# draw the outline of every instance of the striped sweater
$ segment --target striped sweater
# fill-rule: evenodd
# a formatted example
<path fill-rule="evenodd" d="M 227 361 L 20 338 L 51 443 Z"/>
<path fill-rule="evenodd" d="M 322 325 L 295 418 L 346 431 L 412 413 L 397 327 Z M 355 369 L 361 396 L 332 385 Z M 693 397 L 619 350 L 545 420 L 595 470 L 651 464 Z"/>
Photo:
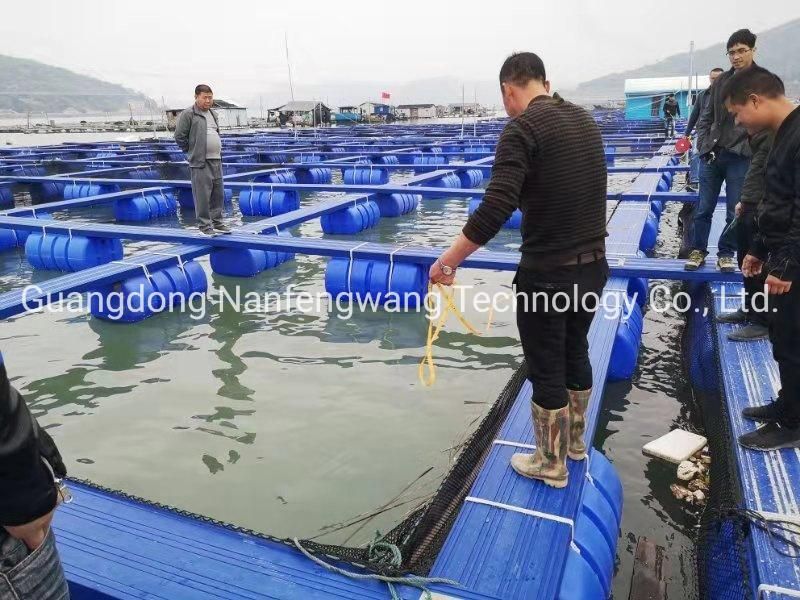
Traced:
<path fill-rule="evenodd" d="M 498 141 L 492 173 L 482 203 L 463 228 L 464 235 L 475 244 L 484 245 L 494 237 L 516 208 L 523 212 L 522 227 L 521 266 L 541 270 L 559 266 L 586 252 L 605 249 L 607 173 L 604 149 L 600 131 L 590 114 L 583 109 L 560 98 L 540 96 L 533 100 L 522 114 L 507 124 Z"/>

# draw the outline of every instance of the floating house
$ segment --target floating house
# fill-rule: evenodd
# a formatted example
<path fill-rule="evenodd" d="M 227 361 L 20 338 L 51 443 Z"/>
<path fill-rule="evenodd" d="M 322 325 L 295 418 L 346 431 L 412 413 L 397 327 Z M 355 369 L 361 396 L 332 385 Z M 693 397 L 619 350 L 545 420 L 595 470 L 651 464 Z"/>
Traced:
<path fill-rule="evenodd" d="M 406 119 L 436 118 L 437 114 L 436 105 L 432 103 L 425 103 L 423 104 L 408 104 L 398 105 L 396 109 L 397 118 Z"/>
<path fill-rule="evenodd" d="M 331 122 L 331 113 L 330 108 L 323 103 L 318 101 L 293 101 L 275 109 L 280 113 L 281 121 L 284 122 L 290 121 L 299 125 L 309 125 L 313 126 Z"/>
<path fill-rule="evenodd" d="M 625 96 L 625 107 L 624 114 L 626 120 L 662 119 L 664 101 L 670 93 L 675 94 L 683 116 L 688 118 L 690 85 L 688 76 L 674 76 L 672 77 L 646 78 L 626 79 L 624 88 Z M 696 76 L 691 79 L 691 94 L 693 102 L 697 92 L 707 89 L 710 84 L 709 76 Z"/>

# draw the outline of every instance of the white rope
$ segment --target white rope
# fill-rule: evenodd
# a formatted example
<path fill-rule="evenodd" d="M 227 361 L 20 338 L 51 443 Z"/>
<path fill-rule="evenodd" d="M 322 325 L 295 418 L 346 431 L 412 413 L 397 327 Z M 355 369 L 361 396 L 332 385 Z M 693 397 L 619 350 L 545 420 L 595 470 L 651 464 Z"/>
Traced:
<path fill-rule="evenodd" d="M 552 521 L 570 526 L 570 546 L 580 555 L 580 551 L 574 542 L 574 520 L 561 516 L 529 509 L 475 497 L 469 496 L 465 498 L 465 502 L 470 502 L 489 506 L 534 517 Z"/>
<path fill-rule="evenodd" d="M 391 285 L 393 276 L 394 264 L 394 254 L 400 250 L 408 246 L 408 244 L 403 244 L 392 251 L 389 256 L 389 263 L 390 261 L 389 269 L 387 287 L 387 293 L 391 291 Z"/>
<path fill-rule="evenodd" d="M 352 270 L 354 258 L 354 252 L 359 248 L 367 244 L 369 242 L 363 242 L 349 249 L 349 259 L 347 277 L 347 290 L 349 295 L 351 292 L 351 280 Z"/>
<path fill-rule="evenodd" d="M 174 253 L 154 252 L 150 252 L 150 254 L 160 256 L 165 256 L 172 257 L 176 258 L 178 265 L 181 270 L 185 272 L 185 263 L 181 255 Z"/>
<path fill-rule="evenodd" d="M 120 261 L 111 261 L 112 264 L 119 264 L 127 266 L 137 266 L 141 267 L 145 275 L 148 280 L 153 280 L 146 264 L 142 263 L 138 263 L 129 261 L 122 260 Z"/>
<path fill-rule="evenodd" d="M 493 441 L 493 444 L 498 445 L 515 447 L 525 449 L 535 450 L 536 446 L 532 444 L 529 444 L 504 440 L 497 439 Z"/>
<path fill-rule="evenodd" d="M 766 596 L 767 593 L 774 593 L 788 596 L 796 598 L 800 598 L 800 590 L 787 588 L 770 584 L 760 584 L 757 589 L 757 600 Z"/>

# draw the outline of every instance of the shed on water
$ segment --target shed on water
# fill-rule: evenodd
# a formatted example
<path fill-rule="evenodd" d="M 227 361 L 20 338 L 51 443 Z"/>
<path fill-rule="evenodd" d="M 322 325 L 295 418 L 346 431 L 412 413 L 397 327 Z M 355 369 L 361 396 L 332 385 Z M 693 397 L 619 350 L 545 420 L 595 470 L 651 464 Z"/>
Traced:
<path fill-rule="evenodd" d="M 673 76 L 671 77 L 647 78 L 626 79 L 624 88 L 625 94 L 625 119 L 634 120 L 661 119 L 664 101 L 670 93 L 675 94 L 683 117 L 688 117 L 689 109 L 689 76 Z M 707 89 L 710 83 L 709 77 L 707 75 L 693 77 L 691 83 L 691 97 L 693 103 L 698 92 Z"/>

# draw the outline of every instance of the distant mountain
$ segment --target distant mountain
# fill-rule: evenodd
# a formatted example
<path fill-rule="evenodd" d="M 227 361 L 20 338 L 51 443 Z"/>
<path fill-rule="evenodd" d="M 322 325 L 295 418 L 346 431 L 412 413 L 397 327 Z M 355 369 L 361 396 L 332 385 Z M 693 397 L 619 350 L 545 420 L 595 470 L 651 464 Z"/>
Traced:
<path fill-rule="evenodd" d="M 67 114 L 116 113 L 127 112 L 129 102 L 139 106 L 152 101 L 142 94 L 115 84 L 75 73 L 69 70 L 44 64 L 36 61 L 0 55 L 0 112 L 32 113 Z"/>
<path fill-rule="evenodd" d="M 763 32 L 758 32 L 756 62 L 780 75 L 784 80 L 791 95 L 800 95 L 800 61 L 796 60 L 800 53 L 800 18 Z M 671 56 L 659 62 L 624 72 L 610 74 L 581 84 L 572 92 L 576 98 L 599 101 L 624 97 L 624 80 L 630 78 L 688 75 L 689 57 L 688 52 Z M 699 74 L 707 74 L 710 69 L 718 66 L 726 69 L 730 66 L 725 53 L 725 45 L 726 39 L 722 43 L 694 52 L 694 69 Z"/>

